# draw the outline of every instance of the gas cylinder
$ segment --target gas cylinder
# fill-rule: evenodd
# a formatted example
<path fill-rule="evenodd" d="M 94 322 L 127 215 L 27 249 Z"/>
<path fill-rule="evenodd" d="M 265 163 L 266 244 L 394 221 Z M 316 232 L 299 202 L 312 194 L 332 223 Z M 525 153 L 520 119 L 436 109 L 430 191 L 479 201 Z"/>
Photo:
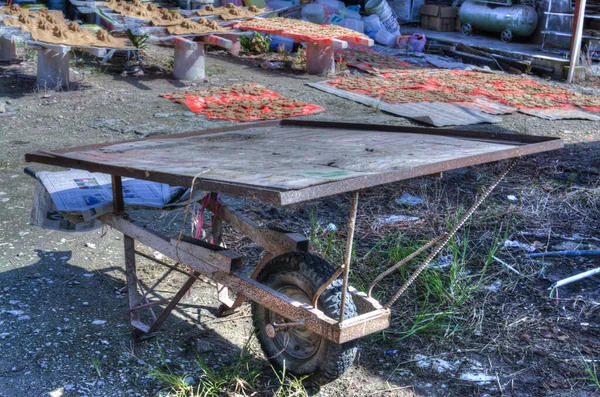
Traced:
<path fill-rule="evenodd" d="M 459 9 L 459 17 L 462 24 L 462 33 L 466 35 L 470 35 L 474 29 L 484 31 L 501 33 L 500 39 L 505 42 L 511 42 L 514 36 L 529 36 L 534 32 L 538 22 L 538 16 L 536 11 L 533 7 L 524 5 L 517 5 L 509 6 L 466 0 Z"/>

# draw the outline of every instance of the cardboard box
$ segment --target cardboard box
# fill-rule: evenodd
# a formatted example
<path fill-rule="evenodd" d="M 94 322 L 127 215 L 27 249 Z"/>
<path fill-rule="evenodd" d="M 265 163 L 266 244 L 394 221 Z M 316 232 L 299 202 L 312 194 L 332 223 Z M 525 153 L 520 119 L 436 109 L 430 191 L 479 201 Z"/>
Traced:
<path fill-rule="evenodd" d="M 451 32 L 455 30 L 458 8 L 427 4 L 423 4 L 420 9 L 421 21 L 421 28 L 438 31 L 447 31 Z"/>
<path fill-rule="evenodd" d="M 462 23 L 459 17 L 457 15 L 455 25 L 455 31 L 457 32 L 461 32 L 462 30 Z"/>

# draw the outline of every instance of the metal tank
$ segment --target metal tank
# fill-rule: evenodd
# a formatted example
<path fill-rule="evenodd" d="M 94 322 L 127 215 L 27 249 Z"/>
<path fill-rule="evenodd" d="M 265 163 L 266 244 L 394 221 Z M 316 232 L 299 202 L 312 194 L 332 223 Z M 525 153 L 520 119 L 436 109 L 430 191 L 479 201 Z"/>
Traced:
<path fill-rule="evenodd" d="M 483 2 L 465 1 L 459 9 L 459 15 L 462 25 L 462 33 L 468 36 L 475 30 L 501 33 L 500 37 L 503 42 L 511 42 L 514 36 L 530 36 L 534 31 L 538 22 L 538 16 L 536 11 L 532 6 L 519 5 L 509 6 Z"/>

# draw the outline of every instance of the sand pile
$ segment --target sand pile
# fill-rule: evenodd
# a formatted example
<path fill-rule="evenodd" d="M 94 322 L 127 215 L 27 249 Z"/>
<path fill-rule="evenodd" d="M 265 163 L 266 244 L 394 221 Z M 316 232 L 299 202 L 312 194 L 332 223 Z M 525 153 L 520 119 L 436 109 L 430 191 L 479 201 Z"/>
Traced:
<path fill-rule="evenodd" d="M 250 18 L 262 14 L 266 12 L 266 8 L 259 8 L 255 6 L 251 6 L 247 8 L 237 6 L 233 4 L 229 3 L 222 7 L 215 7 L 208 5 L 197 11 L 196 10 L 196 15 L 201 16 L 218 15 L 221 19 L 226 20 L 233 20 L 243 18 Z"/>
<path fill-rule="evenodd" d="M 186 20 L 178 11 L 171 11 L 165 8 L 160 8 L 153 4 L 143 3 L 138 0 L 133 0 L 132 2 L 128 2 L 121 0 L 109 0 L 103 3 L 103 5 L 112 10 L 119 13 L 124 16 L 147 20 L 151 21 L 152 25 L 157 26 L 172 26 L 180 24 Z"/>
<path fill-rule="evenodd" d="M 195 21 L 187 20 L 180 24 L 176 26 L 167 27 L 167 31 L 172 35 L 199 34 L 209 33 L 224 32 L 231 30 L 230 28 L 226 28 L 221 26 L 215 21 L 210 21 L 203 18 L 196 22 Z"/>
<path fill-rule="evenodd" d="M 38 12 L 31 12 L 16 5 L 11 5 L 5 13 L 9 15 L 17 16 L 17 18 L 3 19 L 3 23 L 8 26 L 18 26 L 25 31 L 30 32 L 33 40 L 47 43 L 68 45 L 69 46 L 86 46 L 116 48 L 132 48 L 131 46 L 127 46 L 124 39 L 118 39 L 110 35 L 104 30 L 100 30 L 95 33 L 83 28 L 77 22 L 67 22 L 60 11 L 50 11 L 44 8 Z"/>
<path fill-rule="evenodd" d="M 301 35 L 309 36 L 315 38 L 320 38 L 357 37 L 368 40 L 368 36 L 347 28 L 334 25 L 320 25 L 301 20 L 276 17 L 277 18 L 255 19 L 242 22 L 238 25 L 242 29 L 247 28 L 260 31 L 285 31 Z"/>

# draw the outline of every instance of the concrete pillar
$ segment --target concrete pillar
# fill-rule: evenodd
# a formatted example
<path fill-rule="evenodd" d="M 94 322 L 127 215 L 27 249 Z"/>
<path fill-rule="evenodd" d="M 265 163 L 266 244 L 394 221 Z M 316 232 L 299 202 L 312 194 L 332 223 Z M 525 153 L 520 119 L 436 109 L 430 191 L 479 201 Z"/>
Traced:
<path fill-rule="evenodd" d="M 227 51 L 231 54 L 236 56 L 240 54 L 241 48 L 240 35 L 224 34 L 220 35 L 220 36 L 231 41 L 232 43 L 232 47 Z"/>
<path fill-rule="evenodd" d="M 38 48 L 37 75 L 37 86 L 41 88 L 52 89 L 57 89 L 69 85 L 69 55 L 68 51 L 58 52 L 48 49 L 42 48 Z"/>
<path fill-rule="evenodd" d="M 12 61 L 17 59 L 16 44 L 16 40 L 13 38 L 8 38 L 0 35 L 0 61 Z"/>
<path fill-rule="evenodd" d="M 205 53 L 204 44 L 193 42 L 188 42 L 185 44 L 175 44 L 174 55 L 174 66 L 173 73 L 174 77 L 180 80 L 202 80 L 205 76 Z"/>
<path fill-rule="evenodd" d="M 311 42 L 307 42 L 306 63 L 307 74 L 327 75 L 331 75 L 335 74 L 335 70 L 334 47 L 331 45 Z"/>

